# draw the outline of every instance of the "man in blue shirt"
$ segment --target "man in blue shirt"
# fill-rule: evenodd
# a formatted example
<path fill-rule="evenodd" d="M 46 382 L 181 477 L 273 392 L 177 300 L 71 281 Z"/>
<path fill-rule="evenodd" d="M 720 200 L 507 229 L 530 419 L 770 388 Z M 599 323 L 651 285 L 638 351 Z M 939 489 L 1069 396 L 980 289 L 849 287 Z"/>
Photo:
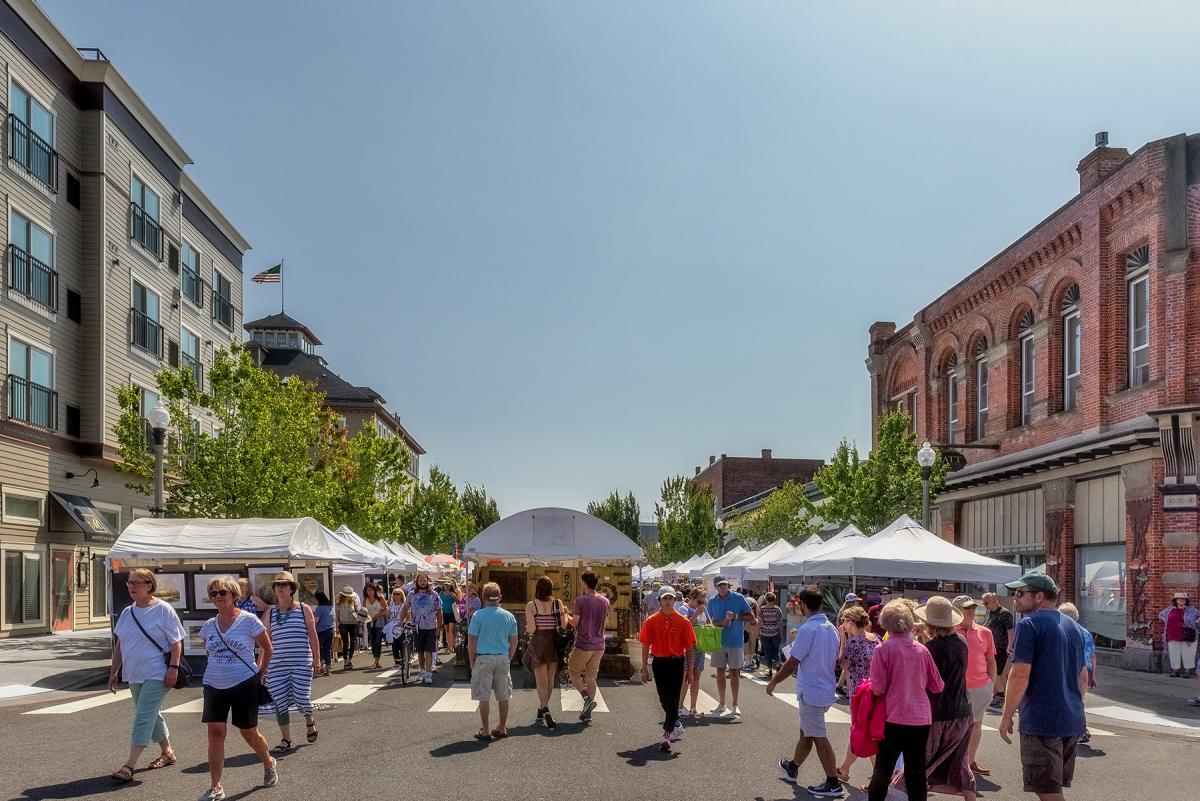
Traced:
<path fill-rule="evenodd" d="M 835 753 L 827 736 L 825 716 L 835 700 L 835 678 L 840 642 L 837 630 L 820 610 L 823 602 L 823 594 L 818 586 L 808 585 L 798 595 L 797 610 L 804 619 L 788 652 L 788 658 L 766 687 L 767 694 L 771 694 L 780 682 L 796 671 L 796 690 L 801 734 L 796 744 L 792 760 L 781 758 L 779 764 L 784 780 L 795 784 L 799 768 L 814 747 L 827 777 L 823 784 L 806 787 L 809 793 L 819 796 L 841 798 L 843 792 L 837 769 Z"/>
<path fill-rule="evenodd" d="M 726 577 L 718 577 L 716 581 L 717 593 L 708 600 L 708 612 L 714 624 L 723 629 L 721 637 L 721 650 L 711 654 L 711 664 L 716 669 L 718 696 L 718 705 L 712 712 L 719 717 L 727 712 L 733 716 L 740 716 L 738 701 L 740 671 L 744 664 L 744 623 L 753 623 L 755 619 L 751 608 L 744 596 L 731 590 L 731 583 Z M 731 692 L 731 705 L 726 709 L 726 674 L 728 670 Z"/>
<path fill-rule="evenodd" d="M 1078 742 L 1086 730 L 1083 699 L 1088 679 L 1084 658 L 1084 645 L 1079 626 L 1056 609 L 1060 587 L 1045 573 L 1029 572 L 1005 586 L 1013 590 L 1015 608 L 1025 616 L 1017 625 L 1003 713 L 999 725 L 1000 737 L 1011 744 L 1014 714 L 1020 712 L 1020 750 L 1025 791 L 1035 793 L 1040 801 L 1064 801 L 1063 788 L 1071 786 Z"/>
<path fill-rule="evenodd" d="M 479 740 L 507 737 L 507 720 L 512 690 L 510 666 L 517 647 L 518 633 L 515 616 L 500 607 L 501 593 L 498 583 L 488 582 L 482 588 L 484 606 L 472 616 L 468 628 L 468 655 L 471 668 L 471 698 L 479 702 L 481 729 L 475 736 Z M 489 703 L 492 693 L 496 695 L 499 711 L 499 724 L 497 729 L 489 731 Z"/>

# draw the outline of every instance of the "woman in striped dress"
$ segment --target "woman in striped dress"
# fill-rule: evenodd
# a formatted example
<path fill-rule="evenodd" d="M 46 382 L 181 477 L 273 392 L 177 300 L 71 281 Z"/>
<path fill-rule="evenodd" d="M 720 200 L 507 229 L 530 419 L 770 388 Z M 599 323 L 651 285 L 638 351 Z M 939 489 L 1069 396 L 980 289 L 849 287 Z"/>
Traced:
<path fill-rule="evenodd" d="M 273 584 L 276 601 L 263 615 L 263 621 L 270 636 L 273 647 L 273 656 L 265 679 L 273 700 L 261 710 L 265 715 L 274 712 L 281 731 L 281 743 L 273 750 L 277 753 L 285 753 L 293 749 L 290 731 L 290 710 L 295 707 L 305 716 L 308 743 L 316 742 L 318 735 L 312 708 L 311 689 L 313 676 L 320 671 L 321 666 L 314 614 L 309 606 L 296 600 L 298 584 L 290 572 L 285 571 L 276 575 Z"/>

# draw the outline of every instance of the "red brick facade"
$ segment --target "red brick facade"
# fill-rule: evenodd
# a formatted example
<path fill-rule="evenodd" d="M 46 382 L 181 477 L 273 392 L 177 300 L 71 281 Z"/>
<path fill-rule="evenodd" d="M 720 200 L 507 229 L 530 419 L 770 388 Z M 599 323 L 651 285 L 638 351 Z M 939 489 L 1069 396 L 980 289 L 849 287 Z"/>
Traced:
<path fill-rule="evenodd" d="M 993 554 L 1020 554 L 1029 563 L 1036 555 L 1004 541 L 1018 528 L 1042 534 L 1047 571 L 1056 575 L 1070 601 L 1090 582 L 1089 593 L 1121 593 L 1127 614 L 1124 654 L 1130 665 L 1157 666 L 1160 626 L 1154 618 L 1175 590 L 1200 591 L 1200 556 L 1194 498 L 1200 409 L 1200 136 L 1179 135 L 1145 145 L 1132 155 L 1119 148 L 1098 147 L 1078 164 L 1081 193 L 921 311 L 899 331 L 892 322 L 871 325 L 868 364 L 871 377 L 873 420 L 889 408 L 901 407 L 913 414 L 919 438 L 951 445 L 949 396 L 956 381 L 957 421 L 953 442 L 994 446 L 994 450 L 962 449 L 968 466 L 950 476 L 938 508 L 942 536 Z M 1111 545 L 1125 542 L 1125 569 L 1110 577 L 1094 566 L 1077 578 L 1078 545 Z M 1069 387 L 1073 325 L 1078 320 L 1079 374 L 1075 388 Z M 1144 358 L 1141 319 L 1148 319 L 1148 375 L 1130 369 Z M 1086 480 L 1089 509 L 1076 508 L 1076 487 Z M 1144 286 L 1148 314 L 1130 313 Z M 980 395 L 986 385 L 986 422 L 980 427 Z M 1088 542 L 1076 544 L 1076 532 L 1086 523 Z M 1023 408 L 1022 388 L 1032 377 L 1032 389 Z M 1026 507 L 1037 510 L 1038 520 L 1025 520 Z M 1089 481 L 1115 475 L 1120 484 Z M 1025 490 L 1019 506 L 1007 496 Z M 1032 350 L 1031 370 L 1022 362 Z M 1165 461 L 1162 437 L 1170 441 Z M 1119 647 L 1123 638 L 1107 635 Z M 1016 508 L 1021 521 L 1009 520 Z"/>
<path fill-rule="evenodd" d="M 790 480 L 802 485 L 810 481 L 817 470 L 825 464 L 822 460 L 782 458 L 774 458 L 770 449 L 764 449 L 760 457 L 729 457 L 722 453 L 720 457 L 710 457 L 709 465 L 702 470 L 698 465 L 693 481 L 697 484 L 707 486 L 713 491 L 718 515 L 722 509 L 768 490 L 776 488 Z"/>

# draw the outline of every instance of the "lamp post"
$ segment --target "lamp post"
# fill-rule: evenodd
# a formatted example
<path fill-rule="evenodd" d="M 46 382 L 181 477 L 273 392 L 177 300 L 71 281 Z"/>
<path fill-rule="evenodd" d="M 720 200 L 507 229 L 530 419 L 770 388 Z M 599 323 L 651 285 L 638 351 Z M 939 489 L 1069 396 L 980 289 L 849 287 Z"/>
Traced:
<path fill-rule="evenodd" d="M 723 520 L 719 515 L 716 519 L 715 524 L 718 535 L 717 556 L 721 556 L 724 548 L 723 532 L 724 524 Z"/>
<path fill-rule="evenodd" d="M 150 511 L 155 518 L 164 518 L 166 511 L 164 504 L 164 443 L 168 427 L 170 423 L 170 414 L 162 405 L 156 405 L 149 413 L 149 421 L 152 429 L 155 463 L 154 486 L 154 505 Z"/>
<path fill-rule="evenodd" d="M 932 467 L 936 459 L 936 453 L 927 440 L 917 454 L 917 460 L 920 467 L 922 494 L 922 525 L 927 531 L 931 524 L 929 508 L 929 484 Z"/>

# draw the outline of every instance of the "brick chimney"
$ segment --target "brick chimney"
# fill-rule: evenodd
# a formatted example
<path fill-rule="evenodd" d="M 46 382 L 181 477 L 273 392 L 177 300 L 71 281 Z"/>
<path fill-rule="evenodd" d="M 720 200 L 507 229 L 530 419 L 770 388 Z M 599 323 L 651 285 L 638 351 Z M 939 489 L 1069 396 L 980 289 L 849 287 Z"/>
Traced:
<path fill-rule="evenodd" d="M 702 471 L 700 466 L 695 466 L 695 476 L 699 476 Z"/>
<path fill-rule="evenodd" d="M 1081 160 L 1077 166 L 1080 182 L 1080 194 L 1084 193 L 1095 187 L 1117 168 L 1130 155 L 1126 148 L 1114 148 L 1108 146 L 1108 132 L 1098 132 L 1095 137 L 1095 149 Z"/>
<path fill-rule="evenodd" d="M 710 466 L 714 464 L 716 460 L 716 458 L 713 454 L 709 456 L 709 461 L 708 463 Z"/>
<path fill-rule="evenodd" d="M 772 459 L 772 449 L 767 449 L 765 448 L 761 450 L 761 456 L 763 460 L 768 460 L 768 461 Z"/>

